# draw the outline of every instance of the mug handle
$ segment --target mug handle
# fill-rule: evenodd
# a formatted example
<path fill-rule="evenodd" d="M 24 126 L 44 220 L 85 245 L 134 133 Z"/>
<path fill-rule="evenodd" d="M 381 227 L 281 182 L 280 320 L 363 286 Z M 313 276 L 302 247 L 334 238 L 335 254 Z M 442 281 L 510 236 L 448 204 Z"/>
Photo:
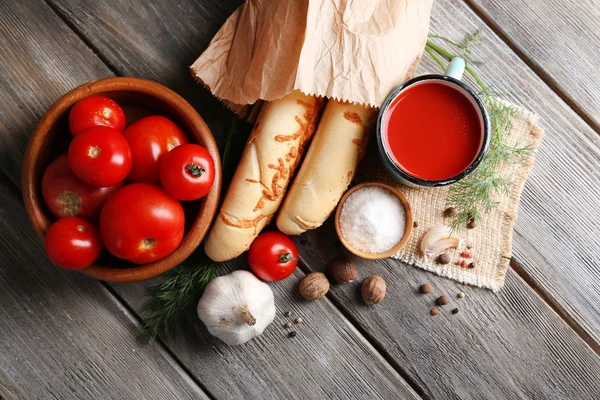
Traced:
<path fill-rule="evenodd" d="M 459 57 L 454 57 L 443 74 L 449 76 L 458 80 L 461 80 L 464 73 L 465 67 L 465 60 Z"/>

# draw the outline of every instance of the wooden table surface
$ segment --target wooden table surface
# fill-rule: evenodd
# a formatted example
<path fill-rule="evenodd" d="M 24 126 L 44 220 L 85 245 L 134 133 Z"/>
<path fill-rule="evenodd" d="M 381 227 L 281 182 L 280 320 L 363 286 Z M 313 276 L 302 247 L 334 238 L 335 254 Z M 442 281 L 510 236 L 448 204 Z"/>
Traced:
<path fill-rule="evenodd" d="M 279 315 L 263 335 L 240 347 L 228 347 L 209 335 L 199 320 L 189 319 L 174 343 L 141 344 L 136 337 L 145 284 L 107 284 L 56 268 L 49 262 L 28 221 L 21 199 L 20 174 L 23 155 L 30 134 L 46 109 L 65 92 L 87 81 L 110 76 L 135 76 L 158 81 L 184 96 L 204 117 L 220 143 L 234 116 L 189 76 L 188 68 L 241 0 L 1 0 L 0 13 L 0 399 L 69 399 L 296 398 L 300 399 L 357 398 L 599 399 L 600 395 L 600 125 L 600 4 L 599 0 L 555 1 L 435 0 L 430 31 L 458 40 L 479 28 L 485 41 L 473 52 L 482 78 L 508 99 L 538 113 L 546 134 L 524 191 L 513 240 L 514 255 L 504 289 L 496 294 L 456 283 L 393 261 L 359 261 L 359 269 L 385 276 L 389 293 L 382 304 L 368 308 L 356 300 L 358 283 L 334 288 L 323 301 L 302 302 L 294 287 L 308 271 L 320 271 L 333 256 L 342 252 L 331 223 L 296 240 L 303 258 L 301 268 L 288 280 L 273 284 Z M 446 294 L 467 293 L 458 315 L 427 316 L 431 305 L 415 293 L 420 284 L 427 281 Z M 293 340 L 285 336 L 283 311 L 291 310 L 306 320 Z M 433 70 L 437 66 L 425 55 L 421 70 Z M 227 263 L 230 269 L 245 267 L 243 259 Z"/>

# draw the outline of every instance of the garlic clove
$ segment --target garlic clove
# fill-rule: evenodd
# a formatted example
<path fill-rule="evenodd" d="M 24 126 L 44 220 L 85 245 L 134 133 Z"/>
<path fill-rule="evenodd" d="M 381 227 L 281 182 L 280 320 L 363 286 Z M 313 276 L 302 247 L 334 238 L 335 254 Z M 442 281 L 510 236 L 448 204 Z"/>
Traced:
<path fill-rule="evenodd" d="M 448 248 L 457 247 L 461 245 L 462 241 L 461 237 L 453 233 L 452 229 L 449 227 L 444 225 L 440 225 L 430 229 L 425 235 L 421 241 L 420 246 L 421 251 L 427 259 Z"/>

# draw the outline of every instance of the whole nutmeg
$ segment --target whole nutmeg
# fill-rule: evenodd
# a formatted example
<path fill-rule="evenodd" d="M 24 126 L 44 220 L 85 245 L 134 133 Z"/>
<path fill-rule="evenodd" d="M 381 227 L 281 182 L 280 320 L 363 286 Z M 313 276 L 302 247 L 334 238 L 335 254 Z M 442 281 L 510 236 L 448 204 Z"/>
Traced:
<path fill-rule="evenodd" d="M 382 301 L 386 294 L 386 282 L 381 276 L 377 275 L 372 275 L 363 281 L 362 286 L 362 297 L 366 304 L 377 304 Z"/>
<path fill-rule="evenodd" d="M 319 272 L 314 272 L 309 274 L 300 282 L 299 287 L 300 294 L 307 300 L 315 300 L 325 295 L 328 291 L 330 287 L 329 281 L 323 273 Z"/>
<path fill-rule="evenodd" d="M 336 258 L 330 263 L 329 268 L 329 272 L 332 278 L 337 282 L 341 284 L 346 284 L 351 282 L 355 280 L 357 276 L 357 270 L 355 264 L 353 260 L 345 256 L 341 256 Z"/>

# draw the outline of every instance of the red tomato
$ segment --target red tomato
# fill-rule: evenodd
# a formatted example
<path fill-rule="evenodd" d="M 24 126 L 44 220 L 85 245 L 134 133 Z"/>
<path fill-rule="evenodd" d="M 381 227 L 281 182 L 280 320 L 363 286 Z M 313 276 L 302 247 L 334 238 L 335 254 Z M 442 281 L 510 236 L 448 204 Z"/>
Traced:
<path fill-rule="evenodd" d="M 249 264 L 254 274 L 261 279 L 265 281 L 278 281 L 286 278 L 292 274 L 298 263 L 298 252 L 296 247 L 292 240 L 283 234 L 278 232 L 266 232 L 259 235 L 253 242 L 250 247 L 248 256 Z"/>
<path fill-rule="evenodd" d="M 182 144 L 188 143 L 185 133 L 175 124 L 167 118 L 160 116 L 150 116 L 141 119 L 134 123 L 125 130 L 124 134 L 131 148 L 133 163 L 128 179 L 133 182 L 142 182 L 160 184 L 160 176 L 159 169 L 161 158 L 172 149 Z"/>
<path fill-rule="evenodd" d="M 139 264 L 143 264 L 157 261 L 171 254 L 181 243 L 184 233 L 184 212 L 180 203 L 161 188 L 150 184 L 137 183 L 128 185 L 120 189 L 107 200 L 100 215 L 100 232 L 105 246 L 114 256 Z"/>
<path fill-rule="evenodd" d="M 124 129 L 126 124 L 126 120 L 124 112 L 118 104 L 112 100 L 108 98 L 100 96 L 91 96 L 77 102 L 72 108 L 69 114 L 69 125 L 72 135 L 76 136 L 88 129 L 97 126 L 107 126 L 115 129 L 121 133 Z"/>
<path fill-rule="evenodd" d="M 121 186 L 120 184 L 109 187 L 95 187 L 87 184 L 77 177 L 71 170 L 68 164 L 68 159 L 67 154 L 63 154 L 53 161 L 47 168 L 44 173 L 42 180 L 42 193 L 46 204 L 54 216 L 58 218 L 70 217 L 74 216 L 89 220 L 95 221 L 99 216 L 102 206 L 107 198 Z"/>
<path fill-rule="evenodd" d="M 60 267 L 68 269 L 81 269 L 90 266 L 99 256 L 102 250 L 102 242 L 97 228 L 92 224 L 80 218 L 72 217 L 60 219 L 51 226 L 47 232 L 44 243 L 46 252 L 50 260 L 55 264 Z"/>
<path fill-rule="evenodd" d="M 206 195 L 209 191 L 213 183 L 215 175 L 214 162 L 210 154 L 204 147 L 194 144 L 184 144 L 172 150 L 163 157 L 160 167 L 160 180 L 162 185 L 167 192 L 179 200 L 196 200 Z"/>
<path fill-rule="evenodd" d="M 132 162 L 131 152 L 127 141 L 123 135 L 113 128 L 105 127 L 93 127 L 75 137 L 70 144 L 68 155 L 69 165 L 74 173 L 85 182 L 91 185 L 101 187 L 113 186 L 125 179 L 131 168 Z"/>

